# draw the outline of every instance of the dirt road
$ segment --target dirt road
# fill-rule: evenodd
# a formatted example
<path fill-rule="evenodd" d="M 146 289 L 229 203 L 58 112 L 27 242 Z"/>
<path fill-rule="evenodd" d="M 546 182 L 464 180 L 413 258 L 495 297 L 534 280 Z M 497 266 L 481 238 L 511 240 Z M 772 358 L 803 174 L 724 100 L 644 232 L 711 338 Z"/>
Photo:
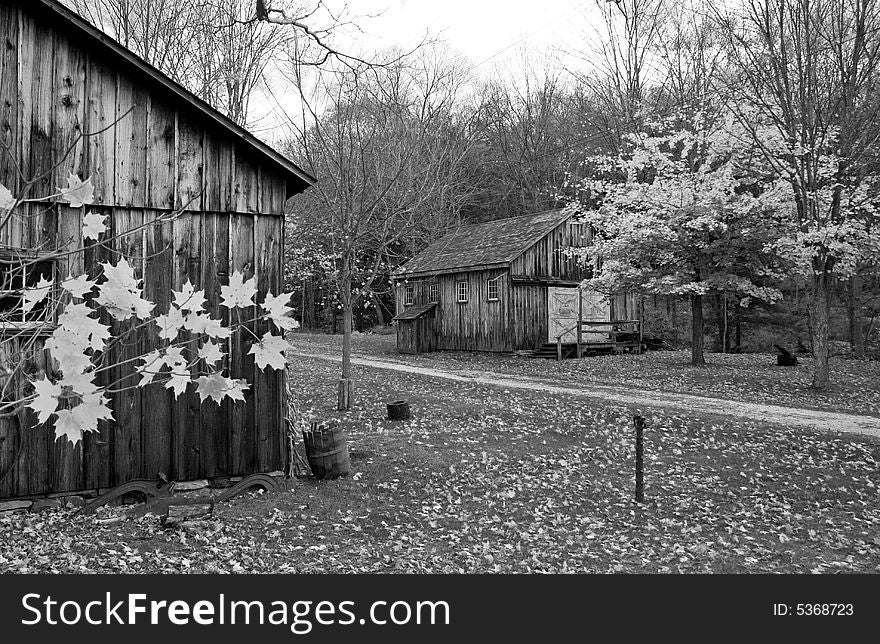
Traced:
<path fill-rule="evenodd" d="M 501 388 L 540 391 L 555 394 L 610 401 L 649 408 L 666 408 L 725 416 L 761 422 L 775 423 L 828 432 L 854 433 L 880 438 L 880 418 L 868 416 L 736 401 L 695 395 L 598 385 L 579 387 L 557 385 L 550 382 L 482 371 L 451 371 L 415 366 L 389 360 L 353 357 L 351 363 L 363 366 L 462 382 L 482 384 Z M 293 349 L 287 354 L 334 362 L 341 362 L 341 356 L 309 352 Z"/>

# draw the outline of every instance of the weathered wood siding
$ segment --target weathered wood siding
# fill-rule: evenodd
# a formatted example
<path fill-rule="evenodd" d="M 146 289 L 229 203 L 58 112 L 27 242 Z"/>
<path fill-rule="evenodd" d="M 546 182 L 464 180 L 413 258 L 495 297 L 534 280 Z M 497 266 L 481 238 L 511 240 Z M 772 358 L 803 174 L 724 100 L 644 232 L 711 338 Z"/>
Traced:
<path fill-rule="evenodd" d="M 564 250 L 568 248 L 580 248 L 590 245 L 591 236 L 588 225 L 567 221 L 558 226 L 533 245 L 511 263 L 511 273 L 516 276 L 549 277 L 564 280 L 578 281 L 591 277 L 589 268 L 581 265 L 575 257 L 566 257 Z"/>
<path fill-rule="evenodd" d="M 137 477 L 154 477 L 161 471 L 178 480 L 283 469 L 285 465 L 281 371 L 257 371 L 248 353 L 252 342 L 241 334 L 229 349 L 230 376 L 246 378 L 251 385 L 244 402 L 219 406 L 212 402 L 201 403 L 193 386 L 177 399 L 161 385 L 128 389 L 139 380 L 131 363 L 106 371 L 99 382 L 119 390 L 110 396 L 115 422 L 100 422 L 99 431 L 73 446 L 65 440 L 56 442 L 51 424 L 37 425 L 33 414 L 25 408 L 18 417 L 0 419 L 0 498 L 109 487 Z M 207 309 L 213 317 L 228 317 L 228 310 L 219 306 L 219 286 L 227 280 L 229 262 L 250 265 L 246 276 L 256 275 L 262 292 L 280 289 L 280 256 L 263 248 L 282 240 L 282 217 L 265 215 L 231 217 L 225 213 L 189 213 L 177 220 L 125 235 L 125 231 L 157 217 L 157 212 L 112 209 L 110 237 L 123 235 L 102 252 L 92 249 L 71 255 L 72 271 L 82 270 L 83 255 L 91 256 L 84 270 L 94 279 L 101 274 L 100 261 L 116 262 L 123 255 L 145 281 L 145 296 L 156 303 L 156 310 L 164 312 L 171 306 L 170 287 L 178 288 L 188 278 L 206 285 Z M 136 331 L 134 321 L 120 322 L 104 317 L 114 336 L 123 340 L 108 355 L 109 362 L 120 362 L 160 346 L 155 324 Z M 28 358 L 25 376 L 36 380 L 49 370 L 49 354 L 42 349 L 43 339 L 29 347 L 24 340 L 3 336 L 0 360 L 7 364 L 17 363 L 16 353 L 23 350 Z M 68 225 L 79 220 L 80 212 L 64 206 L 52 206 L 51 213 L 27 217 L 23 230 L 28 237 L 36 226 L 45 235 L 46 219 Z M 237 217 L 247 218 L 261 233 L 260 241 L 245 236 L 250 248 L 242 248 L 241 222 L 229 223 Z M 19 393 L 27 390 L 26 380 L 20 377 L 13 388 Z M 173 227 L 187 231 L 176 237 L 168 230 Z M 240 256 L 230 259 L 229 248 L 235 247 Z"/>
<path fill-rule="evenodd" d="M 275 199 L 286 197 L 286 174 L 272 163 L 259 163 L 252 148 L 230 139 L 228 133 L 213 124 L 207 125 L 199 112 L 150 80 L 139 70 L 124 60 L 111 60 L 80 46 L 57 25 L 17 6 L 0 4 L 0 91 L 0 140 L 14 155 L 0 154 L 0 180 L 17 196 L 23 184 L 14 166 L 18 163 L 26 180 L 49 170 L 31 189 L 26 197 L 41 198 L 56 192 L 56 186 L 65 186 L 68 172 L 92 178 L 98 205 L 166 210 L 184 208 L 195 211 L 256 213 L 274 211 Z"/>
<path fill-rule="evenodd" d="M 538 348 L 546 340 L 548 324 L 547 313 L 547 287 L 543 285 L 513 284 L 510 275 L 563 280 L 577 282 L 590 276 L 590 270 L 580 265 L 575 258 L 565 256 L 564 249 L 584 246 L 590 243 L 589 229 L 585 225 L 565 222 L 540 239 L 511 263 L 509 269 L 471 270 L 462 269 L 428 278 L 412 278 L 408 282 L 398 281 L 396 290 L 397 314 L 404 310 L 405 284 L 414 286 L 414 305 L 428 302 L 430 282 L 440 286 L 440 300 L 434 316 L 437 350 L 507 351 Z M 456 285 L 459 280 L 468 280 L 471 297 L 467 303 L 457 303 Z M 499 277 L 499 301 L 487 300 L 487 280 Z M 408 339 L 403 351 L 412 345 L 413 340 Z M 399 338 L 411 336 L 415 328 Z"/>
<path fill-rule="evenodd" d="M 437 350 L 491 351 L 510 351 L 516 348 L 510 338 L 510 304 L 509 297 L 510 279 L 506 269 L 493 269 L 441 275 L 433 278 L 439 287 L 439 301 L 433 316 Z M 429 280 L 412 280 L 407 283 L 415 286 L 415 304 L 428 303 Z M 468 281 L 469 299 L 463 303 L 457 301 L 457 285 L 458 281 Z M 497 278 L 499 299 L 494 301 L 487 300 L 487 281 Z M 402 312 L 405 285 L 402 281 L 397 284 L 398 313 Z"/>
<path fill-rule="evenodd" d="M 219 306 L 220 288 L 234 269 L 256 277 L 260 296 L 282 289 L 283 206 L 288 186 L 283 172 L 219 128 L 208 127 L 186 103 L 145 82 L 135 67 L 83 49 L 52 23 L 41 21 L 17 5 L 0 4 L 0 182 L 20 196 L 25 183 L 15 168 L 20 167 L 25 179 L 46 172 L 25 197 L 44 198 L 66 184 L 68 171 L 93 179 L 96 205 L 77 210 L 57 203 L 29 204 L 0 234 L 0 246 L 44 250 L 81 248 L 81 218 L 88 209 L 108 216 L 104 243 L 64 257 L 58 268 L 59 275 L 86 272 L 93 278 L 101 274 L 100 261 L 115 263 L 124 256 L 144 281 L 145 297 L 156 303 L 155 312 L 168 311 L 172 292 L 189 279 L 205 288 L 209 313 L 228 319 L 228 310 Z M 99 430 L 75 445 L 55 440 L 51 424 L 37 425 L 33 413 L 26 409 L 15 418 L 0 419 L 0 498 L 109 487 L 136 477 L 155 477 L 160 471 L 177 480 L 283 469 L 285 462 L 281 371 L 255 371 L 250 339 L 242 337 L 231 343 L 226 365 L 232 378 L 246 378 L 251 385 L 243 404 L 201 404 L 193 386 L 176 400 L 162 385 L 135 389 L 134 365 L 123 365 L 101 374 L 101 385 L 115 384 L 112 402 L 116 422 L 100 422 Z M 134 331 L 132 322 L 112 322 L 112 334 L 126 339 L 109 357 L 112 363 L 150 350 L 160 344 L 155 325 Z M 11 364 L 21 350 L 28 356 L 27 377 L 39 378 L 52 364 L 40 341 L 31 345 L 3 334 L 0 359 Z M 177 209 L 187 211 L 175 220 L 152 224 Z M 20 394 L 28 385 L 23 377 L 12 385 Z M 250 325 L 259 334 L 267 327 Z"/>
<path fill-rule="evenodd" d="M 548 287 L 543 285 L 523 285 L 517 284 L 512 287 L 511 298 L 511 337 L 516 349 L 525 350 L 538 348 L 547 341 L 548 329 Z"/>
<path fill-rule="evenodd" d="M 434 351 L 437 349 L 437 330 L 435 322 L 435 311 L 433 310 L 411 320 L 397 320 L 397 346 L 400 353 L 409 354 L 416 354 Z"/>

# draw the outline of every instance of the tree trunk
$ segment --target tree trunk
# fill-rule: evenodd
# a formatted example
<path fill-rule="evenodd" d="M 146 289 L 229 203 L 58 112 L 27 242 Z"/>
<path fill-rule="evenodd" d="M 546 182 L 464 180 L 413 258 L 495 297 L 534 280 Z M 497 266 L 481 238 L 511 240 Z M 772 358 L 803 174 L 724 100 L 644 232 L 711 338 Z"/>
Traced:
<path fill-rule="evenodd" d="M 376 312 L 377 325 L 381 327 L 387 326 L 386 325 L 385 315 L 383 311 L 380 299 L 376 295 L 375 293 L 371 292 L 370 295 L 372 302 Z"/>
<path fill-rule="evenodd" d="M 679 340 L 677 318 L 677 296 L 671 296 L 671 314 L 673 337 L 673 345 L 675 349 L 679 349 Z"/>
<path fill-rule="evenodd" d="M 850 341 L 853 352 L 856 357 L 861 358 L 865 357 L 865 349 L 864 316 L 862 298 L 862 278 L 858 275 L 853 275 L 848 284 L 848 307 L 850 334 Z"/>
<path fill-rule="evenodd" d="M 351 366 L 352 307 L 352 300 L 350 282 L 350 278 L 344 278 L 340 295 L 343 306 L 343 342 L 342 377 L 338 384 L 338 399 L 337 410 L 342 411 L 350 410 L 352 399 Z"/>
<path fill-rule="evenodd" d="M 817 389 L 824 389 L 829 384 L 829 322 L 830 314 L 829 275 L 826 271 L 817 272 L 813 279 L 813 292 L 810 305 L 810 312 L 812 347 L 814 366 L 812 386 Z"/>
<path fill-rule="evenodd" d="M 691 296 L 692 320 L 692 366 L 698 366 L 705 365 L 704 352 L 704 333 L 703 296 L 695 294 Z"/>
<path fill-rule="evenodd" d="M 316 287 L 314 279 L 308 278 L 304 280 L 304 325 L 311 330 L 318 328 L 318 316 L 316 310 L 316 302 L 315 293 Z"/>
<path fill-rule="evenodd" d="M 736 305 L 734 309 L 735 323 L 734 342 L 735 352 L 739 353 L 741 351 L 742 341 L 742 328 L 741 324 L 742 320 L 742 308 Z"/>
<path fill-rule="evenodd" d="M 726 290 L 723 294 L 722 305 L 722 317 L 723 321 L 722 340 L 722 352 L 727 354 L 729 347 L 729 331 L 728 316 L 727 295 Z"/>
<path fill-rule="evenodd" d="M 717 341 L 711 350 L 726 353 L 729 347 L 728 336 L 728 328 L 725 295 L 719 292 L 714 294 L 711 299 L 712 305 L 710 309 L 717 326 Z"/>

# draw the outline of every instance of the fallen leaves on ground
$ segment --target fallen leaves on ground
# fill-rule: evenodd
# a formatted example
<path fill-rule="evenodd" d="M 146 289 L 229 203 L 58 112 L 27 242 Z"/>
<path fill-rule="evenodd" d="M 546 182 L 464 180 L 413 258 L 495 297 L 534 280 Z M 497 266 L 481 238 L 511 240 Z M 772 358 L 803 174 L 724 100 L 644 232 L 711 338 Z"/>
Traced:
<path fill-rule="evenodd" d="M 353 339 L 354 350 L 357 355 L 452 371 L 488 371 L 503 375 L 524 377 L 566 386 L 594 384 L 699 395 L 748 402 L 880 416 L 880 361 L 860 360 L 842 356 L 831 356 L 831 385 L 821 392 L 812 388 L 812 359 L 808 356 L 798 356 L 799 365 L 791 367 L 777 367 L 775 354 L 754 353 L 746 354 L 706 353 L 706 367 L 690 366 L 690 351 L 653 351 L 640 355 L 632 354 L 596 356 L 561 361 L 531 358 L 524 355 L 445 351 L 416 355 L 402 355 L 397 352 L 395 335 L 356 334 Z M 299 333 L 291 336 L 292 342 L 298 349 L 338 353 L 341 346 L 341 336 Z"/>
<path fill-rule="evenodd" d="M 0 571 L 40 572 L 817 572 L 880 572 L 880 442 L 866 437 L 842 437 L 749 422 L 721 422 L 717 418 L 669 413 L 529 391 L 516 391 L 360 367 L 354 368 L 355 410 L 342 414 L 334 410 L 338 364 L 296 357 L 289 368 L 294 402 L 306 419 L 339 419 L 348 436 L 354 476 L 334 481 L 296 480 L 287 493 L 246 496 L 217 507 L 214 517 L 163 530 L 153 515 L 114 523 L 97 522 L 123 513 L 124 507 L 107 507 L 97 518 L 76 516 L 69 510 L 0 515 Z M 645 414 L 646 504 L 633 503 L 634 413 Z M 413 419 L 405 422 L 386 421 L 386 403 L 402 399 L 411 403 Z"/>

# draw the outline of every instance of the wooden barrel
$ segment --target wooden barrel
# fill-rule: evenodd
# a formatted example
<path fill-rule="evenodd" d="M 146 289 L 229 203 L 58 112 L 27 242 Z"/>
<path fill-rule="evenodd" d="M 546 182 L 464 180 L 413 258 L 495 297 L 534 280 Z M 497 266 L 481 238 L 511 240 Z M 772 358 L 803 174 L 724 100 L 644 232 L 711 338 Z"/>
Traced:
<path fill-rule="evenodd" d="M 410 408 L 408 403 L 404 401 L 397 401 L 387 404 L 388 420 L 394 421 L 409 420 L 411 416 Z"/>
<path fill-rule="evenodd" d="M 350 462 L 347 441 L 341 427 L 337 424 L 320 426 L 316 423 L 312 423 L 311 428 L 302 432 L 307 460 L 314 476 L 319 479 L 333 479 L 350 474 Z"/>

